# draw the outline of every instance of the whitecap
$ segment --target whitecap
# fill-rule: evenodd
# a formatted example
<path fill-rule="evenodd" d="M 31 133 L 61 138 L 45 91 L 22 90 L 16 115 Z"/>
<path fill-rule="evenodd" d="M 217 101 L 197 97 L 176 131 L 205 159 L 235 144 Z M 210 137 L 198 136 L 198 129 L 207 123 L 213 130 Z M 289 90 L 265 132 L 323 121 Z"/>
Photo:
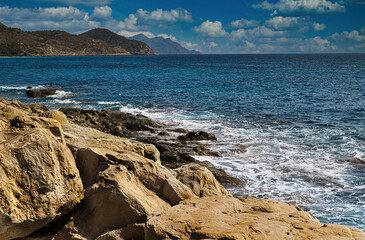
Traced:
<path fill-rule="evenodd" d="M 55 94 L 53 95 L 47 96 L 50 98 L 62 98 L 71 97 L 75 95 L 75 94 L 71 92 L 67 92 L 62 90 L 57 90 Z"/>
<path fill-rule="evenodd" d="M 121 104 L 121 102 L 113 101 L 100 101 L 99 100 L 98 105 L 114 105 Z"/>

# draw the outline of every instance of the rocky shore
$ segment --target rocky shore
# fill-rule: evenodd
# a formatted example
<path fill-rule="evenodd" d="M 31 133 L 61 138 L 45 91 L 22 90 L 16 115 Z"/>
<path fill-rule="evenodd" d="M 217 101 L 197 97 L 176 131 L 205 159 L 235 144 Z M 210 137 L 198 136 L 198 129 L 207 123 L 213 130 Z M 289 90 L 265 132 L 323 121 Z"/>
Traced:
<path fill-rule="evenodd" d="M 10 101 L 0 100 L 0 240 L 16 239 L 27 240 L 71 240 L 164 239 L 319 239 L 365 239 L 365 232 L 351 227 L 321 223 L 299 207 L 267 199 L 257 199 L 250 197 L 233 197 L 224 187 L 243 185 L 242 181 L 229 176 L 223 171 L 206 162 L 200 162 L 194 159 L 194 155 L 206 155 L 219 156 L 219 153 L 209 150 L 203 142 L 217 140 L 214 135 L 204 132 L 190 132 L 185 129 L 171 129 L 144 116 L 108 111 L 99 111 L 75 109 L 60 109 L 60 111 L 49 111 L 45 106 L 38 104 L 23 104 L 16 100 Z"/>

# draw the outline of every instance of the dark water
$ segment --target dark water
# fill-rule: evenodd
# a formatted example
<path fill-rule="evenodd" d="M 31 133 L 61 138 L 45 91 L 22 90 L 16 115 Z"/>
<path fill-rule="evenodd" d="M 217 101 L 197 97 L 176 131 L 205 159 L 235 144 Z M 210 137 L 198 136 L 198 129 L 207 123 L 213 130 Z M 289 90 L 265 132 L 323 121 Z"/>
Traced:
<path fill-rule="evenodd" d="M 206 159 L 223 168 L 231 174 L 247 181 L 245 189 L 230 189 L 237 195 L 244 194 L 275 199 L 300 205 L 321 221 L 354 226 L 365 230 L 365 164 L 354 164 L 365 160 L 365 54 L 353 55 L 212 55 L 190 56 L 143 56 L 8 58 L 0 58 L 0 96 L 7 99 L 16 98 L 24 102 L 41 102 L 52 108 L 67 106 L 98 109 L 113 109 L 135 113 L 141 113 L 169 124 L 195 129 L 204 129 L 215 133 L 220 140 L 210 147 L 221 152 L 223 157 L 196 158 Z M 25 97 L 25 87 L 43 85 L 51 83 L 62 86 L 63 90 L 53 97 L 35 100 Z M 239 153 L 237 144 L 246 145 L 248 152 Z"/>

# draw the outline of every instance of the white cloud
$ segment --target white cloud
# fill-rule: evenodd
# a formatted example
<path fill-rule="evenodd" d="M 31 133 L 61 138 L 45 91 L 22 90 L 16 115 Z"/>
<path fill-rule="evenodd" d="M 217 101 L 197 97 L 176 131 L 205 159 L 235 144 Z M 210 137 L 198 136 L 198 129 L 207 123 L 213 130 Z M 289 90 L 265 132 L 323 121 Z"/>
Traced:
<path fill-rule="evenodd" d="M 177 42 L 177 41 L 176 37 L 175 37 L 171 35 L 163 34 L 159 34 L 156 36 L 161 37 L 165 39 L 169 39 L 173 41 Z"/>
<path fill-rule="evenodd" d="M 227 32 L 223 29 L 222 24 L 222 23 L 218 21 L 212 22 L 208 20 L 204 22 L 201 25 L 194 27 L 194 31 L 204 36 L 215 37 L 223 37 L 227 35 Z"/>
<path fill-rule="evenodd" d="M 113 1 L 111 0 L 55 0 L 58 2 L 63 3 L 67 5 L 78 5 L 95 6 L 103 6 L 108 5 Z"/>
<path fill-rule="evenodd" d="M 331 1 L 323 0 L 281 0 L 274 4 L 269 2 L 265 0 L 265 1 L 259 4 L 253 5 L 254 8 L 259 8 L 272 11 L 276 11 L 281 13 L 294 14 L 322 14 L 336 12 L 344 12 L 346 7 L 336 2 L 332 3 Z"/>
<path fill-rule="evenodd" d="M 141 7 L 140 9 L 138 9 L 135 15 L 140 19 L 146 21 L 166 22 L 170 23 L 181 22 L 193 22 L 192 15 L 191 13 L 184 9 L 172 9 L 168 11 L 167 11 L 160 9 L 150 12 L 142 9 Z"/>
<path fill-rule="evenodd" d="M 124 30 L 120 31 L 119 30 L 118 34 L 123 36 L 126 37 L 132 37 L 139 34 L 142 34 L 149 38 L 153 38 L 156 36 L 152 33 L 147 31 L 140 31 L 132 32 Z"/>
<path fill-rule="evenodd" d="M 332 44 L 329 40 L 321 38 L 322 37 L 316 37 L 308 39 L 307 38 L 304 42 L 305 44 L 300 46 L 300 49 L 303 51 L 322 52 L 332 52 L 338 49 L 338 47 L 337 46 Z"/>
<path fill-rule="evenodd" d="M 242 39 L 245 35 L 246 37 L 247 31 L 248 30 L 243 29 L 239 29 L 235 31 L 232 31 L 230 36 L 234 39 Z"/>
<path fill-rule="evenodd" d="M 358 42 L 365 42 L 365 35 L 360 34 L 358 31 L 354 30 L 352 32 L 348 32 L 346 31 L 340 34 L 338 33 L 333 34 L 332 37 L 333 38 L 337 40 L 341 40 L 346 39 L 354 40 Z M 361 29 L 360 31 L 362 31 Z"/>
<path fill-rule="evenodd" d="M 118 26 L 120 29 L 124 29 L 135 30 L 135 32 L 138 28 L 137 23 L 138 18 L 133 14 L 130 14 L 126 19 L 125 17 L 124 21 L 120 21 L 118 24 Z"/>
<path fill-rule="evenodd" d="M 266 25 L 278 30 L 289 29 L 293 27 L 298 26 L 302 21 L 303 23 L 303 19 L 299 17 L 288 17 L 276 16 L 266 21 Z"/>
<path fill-rule="evenodd" d="M 198 46 L 198 44 L 184 41 L 180 42 L 181 45 L 186 48 L 190 50 L 196 50 L 196 49 Z"/>
<path fill-rule="evenodd" d="M 255 20 L 239 19 L 241 20 L 236 20 L 231 22 L 231 26 L 234 28 L 246 28 L 258 26 L 260 23 L 259 21 Z"/>
<path fill-rule="evenodd" d="M 218 46 L 219 45 L 215 42 L 209 42 L 208 45 L 209 48 L 214 48 Z"/>
<path fill-rule="evenodd" d="M 326 27 L 326 25 L 325 24 L 315 23 L 314 22 L 313 27 L 314 31 L 323 31 Z"/>
<path fill-rule="evenodd" d="M 78 32 L 90 29 L 91 28 L 99 27 L 99 23 L 91 20 L 87 12 L 74 7 L 63 7 L 41 8 L 18 8 L 0 7 L 0 21 L 9 26 L 13 27 L 17 27 L 21 28 L 25 30 L 64 30 L 74 32 Z"/>
<path fill-rule="evenodd" d="M 90 18 L 93 19 L 102 20 L 106 20 L 111 18 L 112 10 L 109 6 L 103 6 L 99 7 L 95 7 L 93 12 Z"/>
<path fill-rule="evenodd" d="M 249 34 L 256 37 L 276 37 L 281 36 L 287 32 L 283 31 L 275 31 L 264 26 L 260 26 L 253 29 L 248 30 Z"/>

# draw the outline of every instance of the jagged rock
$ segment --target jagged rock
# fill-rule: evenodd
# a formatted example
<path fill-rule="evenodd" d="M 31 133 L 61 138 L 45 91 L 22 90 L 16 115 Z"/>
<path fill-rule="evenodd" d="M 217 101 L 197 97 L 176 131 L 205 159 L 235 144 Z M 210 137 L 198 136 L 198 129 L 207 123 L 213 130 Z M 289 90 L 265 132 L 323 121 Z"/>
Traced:
<path fill-rule="evenodd" d="M 200 162 L 200 161 L 196 163 L 200 165 L 201 166 L 205 167 L 210 171 L 211 171 L 220 184 L 221 184 L 226 188 L 239 187 L 243 187 L 245 186 L 245 182 L 244 181 L 240 179 L 229 175 L 222 169 L 220 169 L 214 166 L 211 162 L 207 161 Z"/>
<path fill-rule="evenodd" d="M 226 189 L 217 181 L 212 173 L 205 167 L 199 166 L 201 165 L 194 163 L 190 163 L 192 164 L 185 165 L 181 167 L 173 170 L 177 174 L 176 178 L 189 187 L 194 193 L 196 195 L 200 197 L 213 196 L 230 196 Z"/>
<path fill-rule="evenodd" d="M 184 201 L 180 204 L 169 209 L 163 213 L 153 214 L 149 219 L 146 225 L 146 234 L 145 239 L 231 239 L 254 240 L 263 239 L 268 240 L 288 239 L 308 240 L 306 239 L 340 240 L 360 240 L 365 239 L 365 232 L 351 227 L 328 224 L 323 225 L 308 213 L 296 206 L 265 199 L 259 200 L 251 197 L 239 199 L 231 197 L 216 196 L 197 199 L 192 199 Z"/>
<path fill-rule="evenodd" d="M 85 148 L 85 149 L 94 147 L 98 147 L 112 150 L 116 152 L 133 152 L 157 162 L 160 163 L 160 154 L 154 145 L 150 144 L 146 144 L 136 141 L 125 138 L 117 137 L 97 130 L 97 129 L 79 126 L 75 124 L 70 124 L 63 127 L 66 142 L 71 149 L 74 150 Z"/>
<path fill-rule="evenodd" d="M 26 90 L 26 94 L 30 97 L 35 98 L 41 98 L 56 94 L 57 89 L 54 89 L 49 88 L 45 89 L 32 89 Z"/>
<path fill-rule="evenodd" d="M 163 211 L 185 199 L 196 197 L 189 188 L 180 182 L 172 175 L 170 171 L 158 164 L 135 153 L 130 152 L 118 153 L 106 148 L 90 148 L 88 149 L 81 149 L 78 151 L 86 151 L 82 154 L 77 154 L 76 161 L 85 163 L 84 165 L 78 165 L 83 180 L 87 179 L 88 183 L 83 185 L 88 186 L 85 193 L 85 197 L 83 202 L 73 216 L 74 220 L 74 225 L 80 235 L 89 239 L 94 239 L 106 231 L 123 228 L 128 228 L 129 225 L 139 223 L 145 223 L 148 215 L 156 211 Z M 139 234 L 143 236 L 143 229 L 139 228 Z M 86 164 L 90 159 L 92 164 Z M 101 163 L 96 164 L 97 160 Z"/>
<path fill-rule="evenodd" d="M 178 137 L 178 140 L 183 141 L 195 141 L 206 140 L 210 140 L 217 141 L 217 139 L 215 135 L 211 133 L 209 133 L 202 131 L 191 131 L 193 132 L 189 132 L 185 135 L 181 136 Z"/>
<path fill-rule="evenodd" d="M 83 194 L 82 183 L 71 152 L 68 148 L 54 137 L 49 130 L 40 128 L 26 130 L 21 132 L 0 132 L 0 239 L 5 240 L 23 237 L 42 227 L 54 219 L 67 213 L 77 204 L 81 201 Z"/>
<path fill-rule="evenodd" d="M 104 234 L 95 239 L 96 240 L 129 240 L 140 239 L 144 239 L 144 224 L 135 224 L 131 225 L 128 225 L 127 227 L 116 230 L 111 231 Z"/>

